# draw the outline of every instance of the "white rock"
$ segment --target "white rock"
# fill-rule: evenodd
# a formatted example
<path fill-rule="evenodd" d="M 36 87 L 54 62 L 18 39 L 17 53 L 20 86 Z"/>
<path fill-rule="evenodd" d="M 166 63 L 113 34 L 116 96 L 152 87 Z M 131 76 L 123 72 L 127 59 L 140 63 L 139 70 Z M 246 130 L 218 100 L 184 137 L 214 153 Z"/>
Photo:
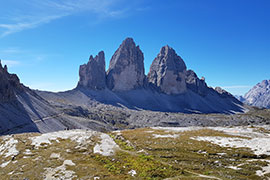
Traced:
<path fill-rule="evenodd" d="M 137 174 L 135 170 L 132 170 L 127 173 L 129 174 L 133 177 Z"/>
<path fill-rule="evenodd" d="M 60 154 L 58 153 L 53 153 L 49 156 L 51 157 L 49 158 L 56 159 L 60 158 Z"/>
<path fill-rule="evenodd" d="M 69 139 L 69 138 L 73 141 L 78 142 L 76 143 L 81 144 L 85 142 L 92 136 L 98 133 L 98 132 L 93 131 L 79 130 L 73 130 L 69 131 L 61 131 L 49 133 L 38 135 L 40 136 L 30 137 L 30 138 L 32 141 L 32 145 L 36 146 L 37 147 L 41 145 L 42 143 L 51 144 L 51 141 L 54 141 L 59 142 L 58 139 Z"/>
<path fill-rule="evenodd" d="M 119 147 L 109 135 L 105 134 L 101 134 L 100 139 L 101 137 L 101 139 L 100 143 L 95 145 L 95 146 L 93 150 L 95 154 L 96 153 L 100 154 L 104 156 L 110 156 L 114 154 L 116 148 L 117 150 Z"/>
<path fill-rule="evenodd" d="M 63 179 L 67 180 L 71 180 L 78 176 L 76 176 L 74 171 L 66 170 L 66 166 L 73 166 L 77 165 L 75 164 L 70 160 L 65 160 L 61 166 L 54 168 L 46 168 L 45 177 L 44 179 L 47 180 L 63 180 Z"/>

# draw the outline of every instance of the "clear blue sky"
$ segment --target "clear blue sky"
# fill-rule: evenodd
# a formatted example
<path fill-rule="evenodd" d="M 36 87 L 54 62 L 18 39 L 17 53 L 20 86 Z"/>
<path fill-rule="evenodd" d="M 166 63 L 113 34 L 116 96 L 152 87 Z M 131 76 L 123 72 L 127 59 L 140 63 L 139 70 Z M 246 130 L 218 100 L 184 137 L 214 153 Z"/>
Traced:
<path fill-rule="evenodd" d="M 126 0 L 7 0 L 0 0 L 1 7 L 0 16 L 0 58 L 8 65 L 11 72 L 16 73 L 24 84 L 35 89 L 58 91 L 73 89 L 77 85 L 79 65 L 87 62 L 90 54 L 96 55 L 101 49 L 105 51 L 107 67 L 110 59 L 114 52 L 126 37 L 133 37 L 144 53 L 146 73 L 148 72 L 150 65 L 162 46 L 167 44 L 174 48 L 179 55 L 183 58 L 188 68 L 194 70 L 199 77 L 204 76 L 209 86 L 220 86 L 234 94 L 244 94 L 252 86 L 264 79 L 270 79 L 270 0 L 264 0 Z"/>

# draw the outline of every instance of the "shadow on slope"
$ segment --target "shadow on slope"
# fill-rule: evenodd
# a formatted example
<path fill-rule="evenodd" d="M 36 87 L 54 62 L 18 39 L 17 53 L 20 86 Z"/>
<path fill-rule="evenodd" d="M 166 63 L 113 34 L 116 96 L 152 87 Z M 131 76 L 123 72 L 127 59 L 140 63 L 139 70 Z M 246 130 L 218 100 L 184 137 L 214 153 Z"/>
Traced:
<path fill-rule="evenodd" d="M 62 119 L 59 112 L 52 107 L 48 102 L 39 96 L 34 92 L 30 90 L 25 90 L 25 91 L 17 94 L 15 99 L 7 103 L 0 104 L 0 135 L 9 134 L 29 132 L 48 132 L 67 129 L 66 127 L 61 121 Z"/>
<path fill-rule="evenodd" d="M 39 132 L 39 130 L 35 123 L 32 120 L 22 103 L 17 99 L 8 103 L 4 103 L 0 104 L 0 135 L 4 135 L 17 133 L 32 132 Z"/>
<path fill-rule="evenodd" d="M 126 108 L 134 110 L 146 110 L 166 112 L 196 113 L 219 113 L 230 114 L 238 112 L 245 112 L 241 102 L 233 98 L 220 96 L 217 92 L 213 90 L 209 92 L 206 96 L 201 96 L 197 94 L 190 90 L 183 94 L 177 95 L 168 95 L 150 90 L 142 89 L 135 90 L 124 92 L 113 92 L 107 89 L 98 91 L 90 90 L 82 88 L 77 88 L 72 90 L 64 92 L 57 93 L 45 92 L 38 92 L 39 95 L 53 103 L 56 104 L 58 103 L 62 105 L 66 104 L 78 106 L 85 106 L 90 108 L 94 106 L 99 103 L 113 106 L 118 107 Z"/>

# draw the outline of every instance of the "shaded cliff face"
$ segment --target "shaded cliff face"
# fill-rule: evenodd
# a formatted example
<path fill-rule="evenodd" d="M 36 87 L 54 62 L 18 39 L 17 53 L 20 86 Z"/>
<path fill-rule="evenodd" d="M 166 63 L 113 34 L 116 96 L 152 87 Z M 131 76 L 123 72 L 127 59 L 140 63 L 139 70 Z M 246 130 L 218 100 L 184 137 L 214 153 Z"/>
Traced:
<path fill-rule="evenodd" d="M 23 86 L 20 83 L 20 81 L 16 74 L 9 74 L 7 68 L 7 66 L 2 67 L 1 60 L 0 62 L 0 102 L 6 102 L 12 100 L 14 100 L 16 97 L 16 92 L 22 91 L 23 90 Z"/>
<path fill-rule="evenodd" d="M 199 95 L 204 97 L 208 94 L 213 92 L 213 91 L 221 97 L 232 97 L 232 95 L 227 92 L 225 94 L 225 89 L 221 92 L 219 88 L 215 89 L 209 88 L 206 83 L 204 78 L 199 79 L 195 72 L 191 70 L 187 70 L 185 63 L 181 57 L 176 54 L 175 50 L 167 45 L 161 48 L 160 52 L 154 60 L 151 65 L 150 70 L 147 76 L 148 81 L 151 85 L 164 94 L 173 95 L 183 94 L 187 92 L 187 91 L 191 91 Z"/>
<path fill-rule="evenodd" d="M 103 50 L 95 58 L 91 55 L 88 63 L 80 66 L 80 72 L 79 70 L 80 79 L 77 87 L 84 87 L 93 90 L 101 90 L 107 88 L 113 91 L 128 91 L 143 88 L 148 88 L 148 84 L 159 92 L 170 95 L 176 95 L 185 93 L 190 90 L 202 96 L 206 96 L 209 90 L 204 80 L 198 78 L 195 72 L 191 70 L 187 70 L 185 63 L 181 57 L 176 54 L 175 50 L 167 45 L 167 46 L 162 47 L 159 53 L 151 65 L 150 70 L 146 79 L 144 65 L 144 56 L 138 45 L 137 47 L 132 38 L 127 38 L 122 43 L 112 57 L 110 63 L 107 73 L 105 71 L 105 59 Z"/>
<path fill-rule="evenodd" d="M 91 93 L 95 94 L 94 99 L 102 103 L 117 105 L 121 104 L 130 108 L 138 108 L 159 111 L 188 112 L 205 112 L 203 113 L 218 112 L 229 113 L 242 111 L 242 103 L 237 100 L 229 93 L 219 88 L 215 89 L 208 87 L 204 78 L 199 78 L 194 71 L 188 70 L 184 61 L 176 52 L 173 48 L 166 46 L 162 47 L 157 56 L 152 63 L 146 79 L 144 67 L 144 57 L 142 52 L 139 47 L 134 42 L 132 38 L 127 38 L 122 43 L 112 57 L 110 63 L 108 71 L 105 74 L 105 61 L 103 52 L 94 58 L 91 56 L 88 63 L 80 67 L 80 80 L 77 87 L 85 87 L 77 90 L 92 97 Z M 73 99 L 79 103 L 79 98 Z M 90 92 L 87 90 L 95 90 L 95 92 Z M 97 91 L 104 89 L 106 91 Z M 80 101 L 85 101 L 81 99 Z"/>
<path fill-rule="evenodd" d="M 78 83 L 78 87 L 85 87 L 90 89 L 97 90 L 105 89 L 106 87 L 106 82 L 105 63 L 105 59 L 104 52 L 102 51 L 98 53 L 98 54 L 94 59 L 92 55 L 91 55 L 87 64 L 81 65 L 80 68 L 79 73 L 80 79 Z"/>
<path fill-rule="evenodd" d="M 261 107 L 268 108 L 270 108 L 270 80 L 264 80 L 260 83 L 259 83 L 252 88 L 249 92 L 245 94 L 243 101 L 249 105 Z"/>
<path fill-rule="evenodd" d="M 127 91 L 135 89 L 142 88 L 144 85 L 145 76 L 144 63 L 144 56 L 142 52 L 139 47 L 134 42 L 132 38 L 129 38 L 125 39 L 117 50 L 111 58 L 109 68 L 107 72 L 107 87 L 113 91 Z"/>
<path fill-rule="evenodd" d="M 167 94 L 180 94 L 186 92 L 187 88 L 186 89 L 185 76 L 186 66 L 184 62 L 181 57 L 176 54 L 175 50 L 168 46 L 165 46 L 161 48 L 160 52 L 154 60 L 152 64 L 151 65 L 150 70 L 147 77 L 148 77 L 149 84 L 150 83 L 159 88 L 160 91 Z"/>
<path fill-rule="evenodd" d="M 209 88 L 208 88 L 204 78 L 199 79 L 194 71 L 190 70 L 189 70 L 187 71 L 186 72 L 186 82 L 187 88 L 200 95 L 203 96 L 207 95 Z"/>

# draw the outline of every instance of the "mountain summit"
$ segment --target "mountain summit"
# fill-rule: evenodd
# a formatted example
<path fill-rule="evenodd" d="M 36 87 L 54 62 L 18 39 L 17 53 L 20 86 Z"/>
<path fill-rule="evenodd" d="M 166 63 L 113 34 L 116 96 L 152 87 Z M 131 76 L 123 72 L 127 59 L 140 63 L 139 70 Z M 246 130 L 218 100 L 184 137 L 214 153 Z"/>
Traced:
<path fill-rule="evenodd" d="M 79 73 L 80 79 L 78 83 L 78 87 L 86 87 L 90 89 L 99 90 L 106 88 L 106 82 L 105 63 L 105 56 L 103 51 L 102 51 L 98 53 L 98 54 L 94 59 L 92 55 L 91 55 L 87 64 L 81 65 L 80 68 Z"/>
<path fill-rule="evenodd" d="M 188 70 L 186 64 L 173 48 L 167 45 L 161 48 L 159 53 L 152 63 L 148 75 L 145 75 L 144 62 L 144 57 L 143 53 L 132 38 L 126 38 L 113 55 L 110 61 L 109 68 L 105 74 L 105 64 L 104 53 L 100 52 L 97 57 L 90 56 L 89 62 L 81 66 L 79 72 L 80 80 L 75 90 L 84 92 L 82 96 L 87 96 L 83 101 L 92 102 L 94 100 L 100 103 L 110 104 L 116 106 L 123 106 L 132 109 L 142 109 L 160 111 L 187 112 L 212 113 L 220 112 L 224 113 L 243 112 L 242 103 L 233 97 L 231 94 L 220 88 L 213 89 L 207 86 L 204 78 L 199 79 L 194 71 Z M 72 94 L 66 95 L 66 97 L 73 98 L 79 100 Z"/>
<path fill-rule="evenodd" d="M 12 74 L 8 73 L 8 70 L 6 65 L 3 67 L 0 59 L 0 102 L 6 102 L 12 100 L 14 100 L 16 97 L 16 92 L 19 92 L 23 90 L 23 88 L 17 75 L 16 74 Z"/>
<path fill-rule="evenodd" d="M 109 68 L 107 72 L 107 87 L 113 91 L 126 91 L 135 89 L 143 87 L 145 78 L 144 60 L 144 56 L 142 52 L 139 47 L 140 46 L 137 46 L 132 38 L 126 38 L 122 43 L 111 58 Z"/>
<path fill-rule="evenodd" d="M 184 62 L 181 57 L 176 54 L 175 50 L 168 46 L 168 45 L 161 48 L 160 52 L 154 60 L 152 64 L 151 65 L 150 70 L 147 77 L 148 77 L 149 84 L 150 83 L 159 88 L 161 92 L 168 94 L 180 94 L 186 92 L 187 88 L 185 80 L 186 66 Z"/>
<path fill-rule="evenodd" d="M 246 93 L 244 97 L 243 102 L 249 105 L 261 107 L 268 108 L 270 108 L 270 80 L 264 80 L 260 83 L 259 83 L 256 85 Z"/>

